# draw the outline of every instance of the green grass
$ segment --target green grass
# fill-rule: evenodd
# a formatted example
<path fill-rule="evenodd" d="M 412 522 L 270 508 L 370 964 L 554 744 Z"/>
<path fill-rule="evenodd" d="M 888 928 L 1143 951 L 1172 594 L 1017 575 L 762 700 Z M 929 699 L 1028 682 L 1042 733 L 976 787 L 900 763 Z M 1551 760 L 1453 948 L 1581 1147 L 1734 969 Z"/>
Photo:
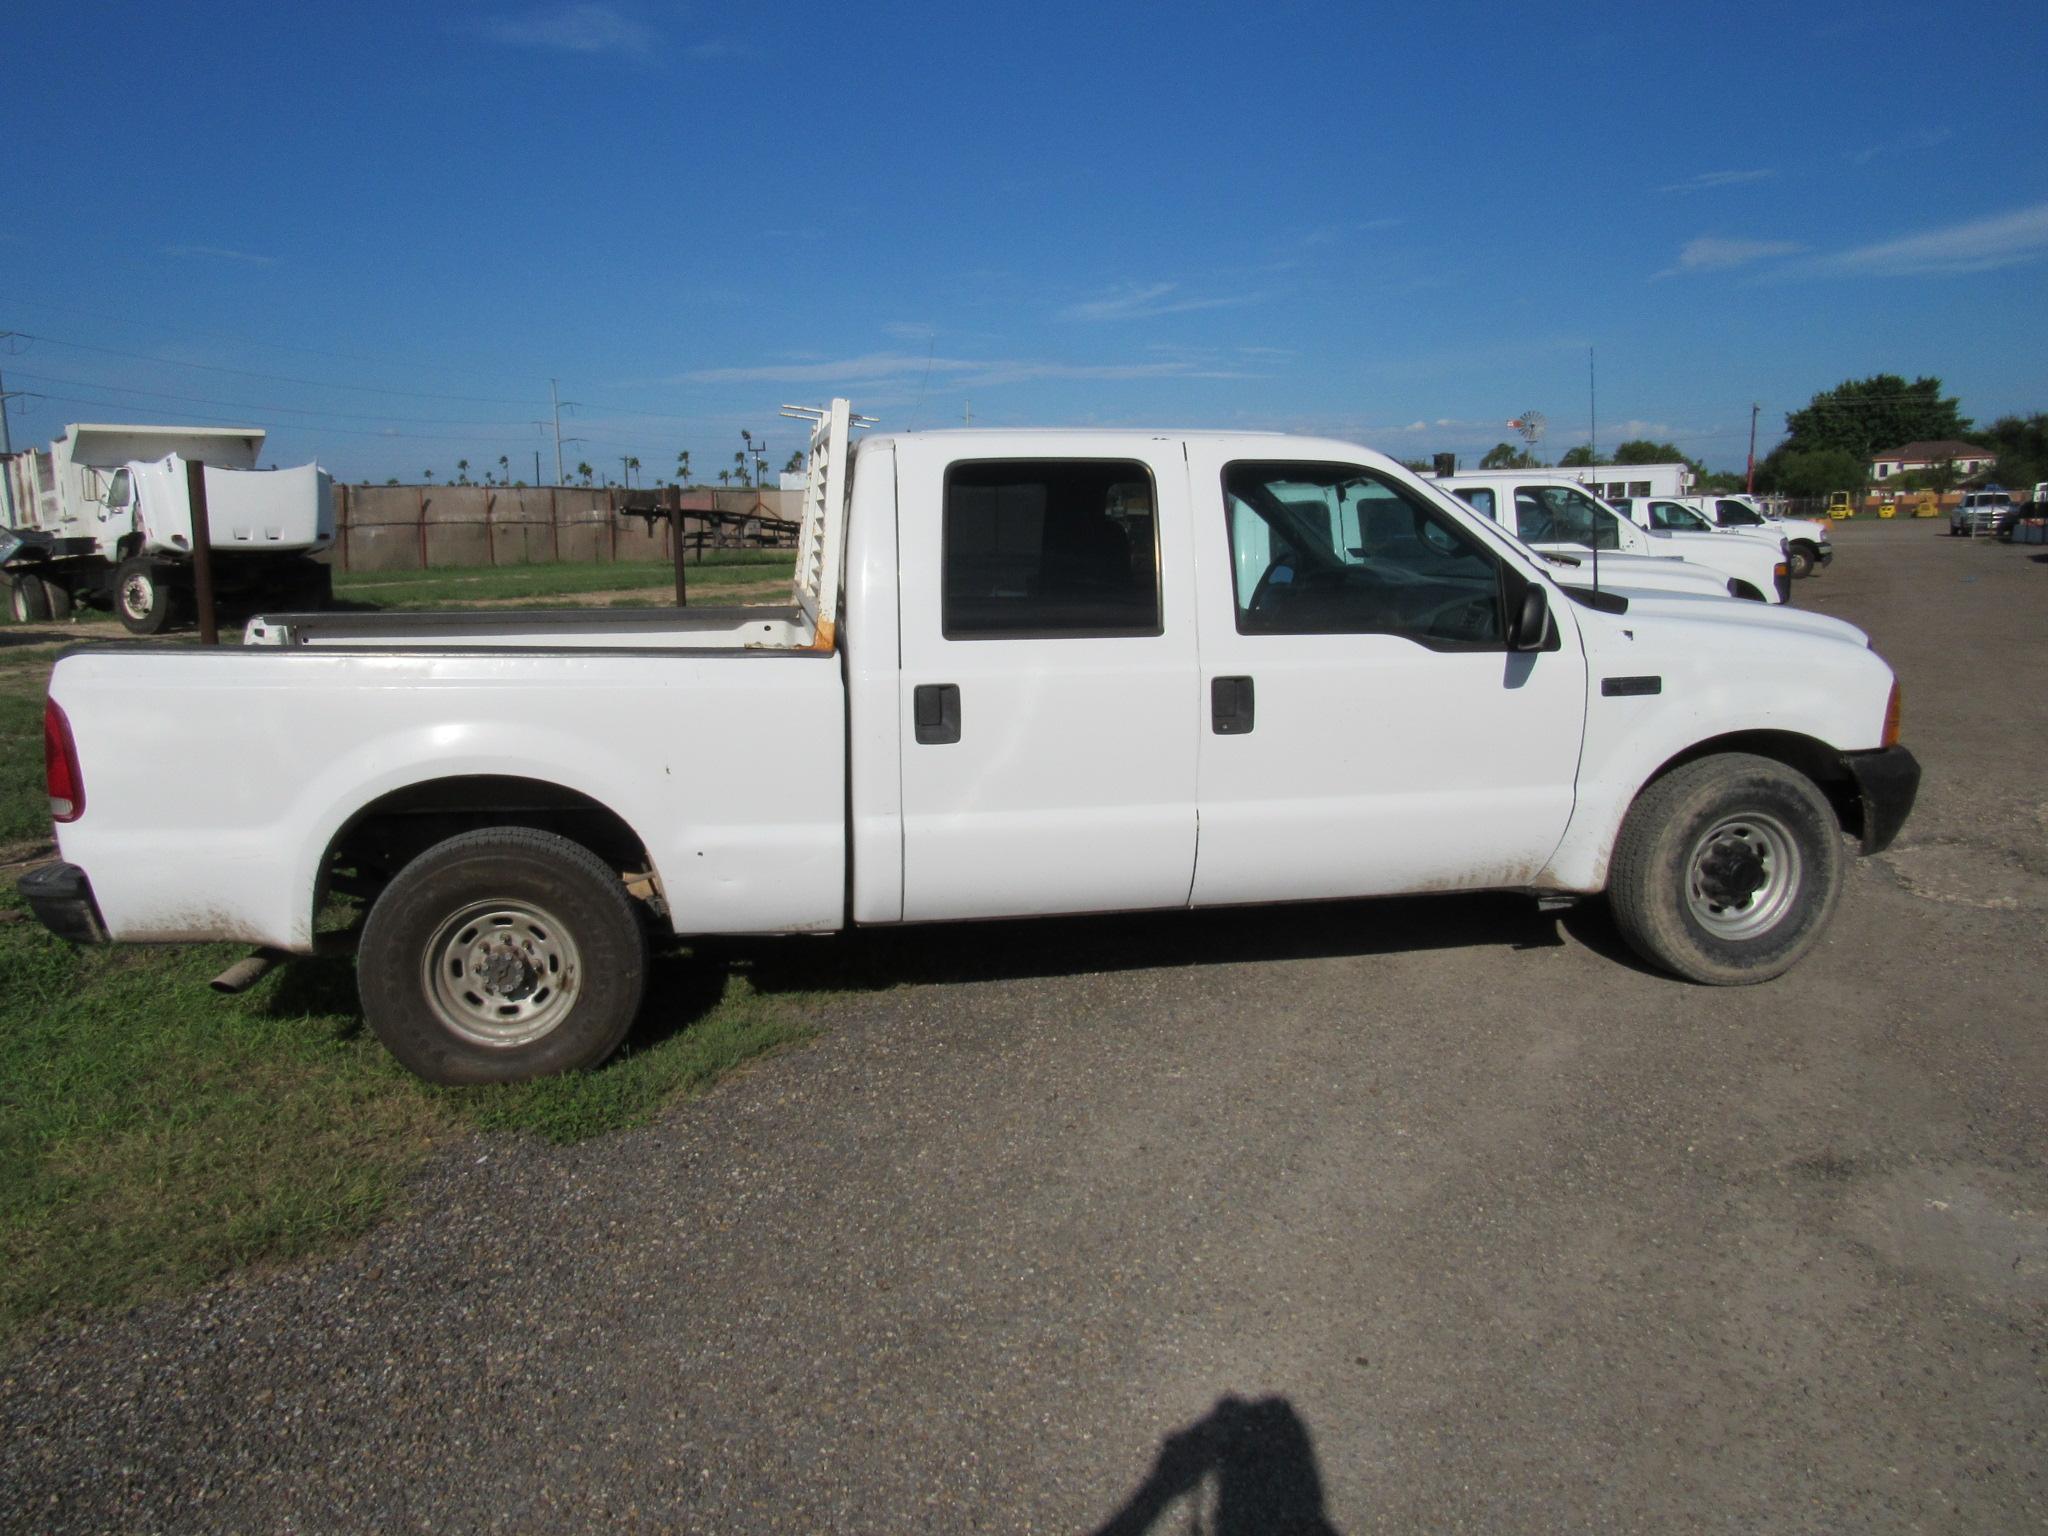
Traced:
<path fill-rule="evenodd" d="M 347 1242 L 402 1202 L 407 1177 L 436 1145 L 457 1134 L 532 1135 L 566 1143 L 634 1126 L 740 1064 L 806 1036 L 801 993 L 757 994 L 745 959 L 722 954 L 659 957 L 639 1024 L 624 1051 L 594 1073 L 499 1089 L 434 1089 L 404 1073 L 363 1025 L 348 960 L 294 960 L 239 999 L 215 996 L 205 983 L 246 950 L 235 945 L 75 949 L 46 934 L 13 890 L 15 870 L 0 876 L 0 1344 L 21 1342 L 52 1320 L 186 1290 L 244 1267 L 301 1258 Z M 49 837 L 39 721 L 54 644 L 0 648 L 0 845 Z M 776 574 L 765 562 L 731 562 L 729 570 Z"/>
<path fill-rule="evenodd" d="M 672 590 L 673 568 L 669 562 L 627 561 L 337 574 L 334 584 L 337 600 L 389 609 L 412 610 L 479 601 L 560 601 L 591 593 L 646 589 Z M 787 582 L 795 566 L 792 552 L 776 550 L 738 550 L 710 552 L 701 564 L 693 561 L 686 566 L 686 585 L 693 601 L 741 586 Z"/>
<path fill-rule="evenodd" d="M 243 1267 L 307 1257 L 348 1241 L 402 1202 L 406 1177 L 437 1144 L 458 1133 L 527 1134 L 566 1143 L 645 1123 L 670 1102 L 809 1032 L 792 998 L 758 996 L 740 969 L 679 954 L 658 960 L 646 1010 L 627 1049 L 596 1072 L 509 1088 L 435 1089 L 403 1072 L 362 1024 L 347 960 L 294 961 L 239 999 L 208 991 L 207 980 L 246 951 L 238 946 L 76 949 L 45 934 L 10 888 L 0 899 L 0 1241 L 0 1343 L 33 1332 L 39 1322 L 184 1291 Z"/>

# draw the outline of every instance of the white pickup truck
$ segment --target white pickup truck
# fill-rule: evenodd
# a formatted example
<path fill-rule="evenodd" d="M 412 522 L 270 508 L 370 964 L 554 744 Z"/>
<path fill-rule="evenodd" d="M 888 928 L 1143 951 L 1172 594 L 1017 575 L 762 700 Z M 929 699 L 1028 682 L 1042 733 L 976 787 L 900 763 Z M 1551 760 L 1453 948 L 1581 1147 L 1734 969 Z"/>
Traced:
<path fill-rule="evenodd" d="M 1522 540 L 1541 551 L 1596 551 L 1604 563 L 1609 553 L 1686 561 L 1721 573 L 1728 595 L 1774 604 L 1789 600 L 1789 569 L 1779 543 L 1757 539 L 1723 539 L 1709 532 L 1673 533 L 1647 530 L 1567 476 L 1536 471 L 1476 471 L 1435 478 L 1434 483 L 1515 530 Z"/>
<path fill-rule="evenodd" d="M 1793 582 L 1835 561 L 1835 541 L 1829 537 L 1829 525 L 1820 518 L 1779 518 L 1768 513 L 1753 496 L 1732 496 L 1628 496 L 1611 506 L 1641 526 L 1662 532 L 1730 532 L 1781 547 Z"/>
<path fill-rule="evenodd" d="M 1785 971 L 1817 941 L 1841 890 L 1845 830 L 1867 851 L 1887 845 L 1911 809 L 1920 771 L 1899 738 L 1894 673 L 1849 624 L 1724 598 L 1568 593 L 1526 549 L 1384 456 L 1345 442 L 1260 434 L 981 430 L 869 436 L 850 454 L 846 402 L 833 402 L 814 435 L 793 605 L 783 609 L 286 616 L 252 622 L 244 647 L 80 645 L 56 663 L 47 713 L 49 787 L 62 858 L 21 882 L 43 923 L 82 941 L 234 940 L 309 953 L 330 891 L 368 903 L 355 948 L 366 1019 L 406 1066 L 444 1083 L 516 1079 L 594 1064 L 613 1051 L 639 1009 L 649 935 L 778 934 L 927 921 L 1228 905 L 1492 888 L 1561 896 L 1605 891 L 1627 939 L 1653 962 L 1701 983 L 1751 983 Z"/>

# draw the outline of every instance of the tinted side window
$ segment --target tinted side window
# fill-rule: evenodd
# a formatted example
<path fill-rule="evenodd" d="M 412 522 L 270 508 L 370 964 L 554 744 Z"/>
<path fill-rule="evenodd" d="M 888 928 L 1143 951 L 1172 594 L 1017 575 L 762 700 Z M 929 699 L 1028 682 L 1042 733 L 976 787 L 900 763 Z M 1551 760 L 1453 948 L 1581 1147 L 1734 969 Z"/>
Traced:
<path fill-rule="evenodd" d="M 942 630 L 948 638 L 1056 637 L 1154 635 L 1161 633 L 1154 487 L 1147 467 L 1134 461 L 1022 461 L 965 462 L 950 467 L 945 483 Z"/>
<path fill-rule="evenodd" d="M 1237 629 L 1244 634 L 1394 634 L 1438 650 L 1501 648 L 1504 633 L 1499 563 L 1475 538 L 1424 497 L 1369 470 L 1344 464 L 1262 461 L 1227 465 L 1223 485 L 1231 541 Z"/>
<path fill-rule="evenodd" d="M 1494 492 L 1491 488 L 1474 487 L 1457 490 L 1456 494 L 1477 510 L 1490 519 L 1496 518 L 1496 501 Z"/>

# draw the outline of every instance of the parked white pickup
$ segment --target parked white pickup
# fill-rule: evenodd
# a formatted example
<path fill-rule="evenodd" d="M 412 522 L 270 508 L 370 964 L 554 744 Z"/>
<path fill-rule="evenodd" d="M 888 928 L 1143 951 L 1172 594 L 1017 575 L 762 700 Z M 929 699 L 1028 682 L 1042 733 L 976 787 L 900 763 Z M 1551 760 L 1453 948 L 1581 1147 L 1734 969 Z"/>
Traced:
<path fill-rule="evenodd" d="M 852 925 L 1206 906 L 1487 888 L 1608 895 L 1624 935 L 1654 962 L 1703 983 L 1750 983 L 1785 971 L 1818 939 L 1842 887 L 1843 829 L 1881 848 L 1908 814 L 1919 770 L 1897 741 L 1897 683 L 1860 631 L 1834 620 L 1712 598 L 1576 592 L 1484 516 L 1429 490 L 1393 460 L 1344 441 L 1223 433 L 972 431 L 867 437 L 846 490 L 848 411 L 837 401 L 816 432 L 794 603 L 782 610 L 284 616 L 255 623 L 243 648 L 80 646 L 56 663 L 49 706 L 50 789 L 63 859 L 22 882 L 39 917 L 70 937 L 140 941 L 232 939 L 306 953 L 330 891 L 366 901 L 357 967 L 368 1022 L 407 1066 L 441 1082 L 506 1080 L 593 1064 L 617 1047 L 640 1003 L 649 929 L 683 935 L 824 931 Z"/>
<path fill-rule="evenodd" d="M 1435 483 L 1514 529 L 1525 542 L 1540 550 L 1595 550 L 1605 560 L 1607 552 L 1682 559 L 1720 573 L 1731 595 L 1769 603 L 1783 603 L 1789 595 L 1789 574 L 1782 552 L 1766 540 L 1723 538 L 1707 532 L 1671 534 L 1643 528 L 1566 476 L 1542 471 L 1480 471 L 1437 478 Z"/>
<path fill-rule="evenodd" d="M 1718 528 L 1774 533 L 1785 539 L 1790 576 L 1798 580 L 1831 563 L 1834 554 L 1829 521 L 1822 519 L 1783 517 L 1767 503 L 1747 493 L 1715 493 L 1679 498 L 1684 504 L 1697 510 L 1707 522 Z"/>

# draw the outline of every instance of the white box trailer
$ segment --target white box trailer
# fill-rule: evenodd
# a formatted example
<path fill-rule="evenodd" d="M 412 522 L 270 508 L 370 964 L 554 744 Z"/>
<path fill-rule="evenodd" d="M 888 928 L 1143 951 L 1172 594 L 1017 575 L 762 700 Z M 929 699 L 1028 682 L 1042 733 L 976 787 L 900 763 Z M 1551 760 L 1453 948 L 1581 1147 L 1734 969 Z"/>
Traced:
<path fill-rule="evenodd" d="M 1677 498 L 1691 494 L 1695 478 L 1690 465 L 1681 462 L 1665 464 L 1599 464 L 1587 466 L 1560 466 L 1552 472 L 1577 480 L 1595 495 L 1611 502 L 1624 498 L 1643 497 Z"/>
<path fill-rule="evenodd" d="M 332 478 L 315 464 L 267 471 L 256 467 L 265 436 L 261 429 L 72 424 L 49 448 L 16 454 L 5 463 L 13 522 L 0 536 L 0 566 L 7 574 L 11 607 L 18 621 L 65 616 L 76 602 L 113 610 L 133 633 L 154 634 L 192 610 L 194 528 L 188 481 L 189 463 L 203 461 L 216 594 L 228 603 L 291 601 L 323 605 L 331 584 L 328 569 L 309 558 L 333 542 Z"/>

